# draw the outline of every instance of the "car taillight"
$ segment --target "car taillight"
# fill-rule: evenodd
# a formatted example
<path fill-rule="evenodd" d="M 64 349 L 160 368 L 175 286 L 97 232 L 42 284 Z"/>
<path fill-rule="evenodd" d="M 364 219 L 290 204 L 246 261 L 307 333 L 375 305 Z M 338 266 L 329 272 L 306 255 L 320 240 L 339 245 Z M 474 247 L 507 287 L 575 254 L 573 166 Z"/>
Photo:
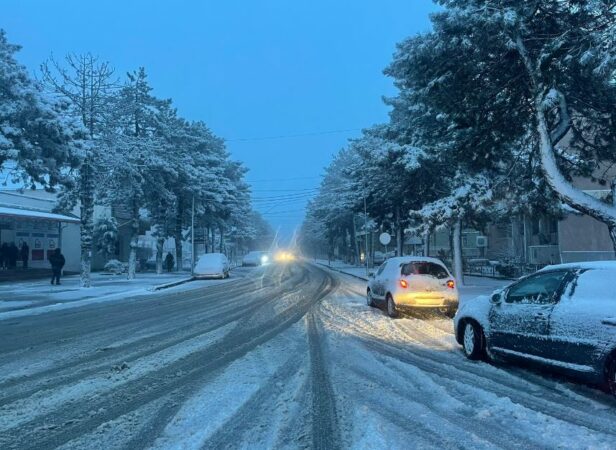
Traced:
<path fill-rule="evenodd" d="M 400 286 L 403 288 L 408 288 L 408 282 L 406 280 L 402 279 L 400 281 Z"/>
<path fill-rule="evenodd" d="M 451 289 L 454 289 L 455 288 L 455 284 L 454 280 L 448 280 L 447 283 L 447 287 Z"/>

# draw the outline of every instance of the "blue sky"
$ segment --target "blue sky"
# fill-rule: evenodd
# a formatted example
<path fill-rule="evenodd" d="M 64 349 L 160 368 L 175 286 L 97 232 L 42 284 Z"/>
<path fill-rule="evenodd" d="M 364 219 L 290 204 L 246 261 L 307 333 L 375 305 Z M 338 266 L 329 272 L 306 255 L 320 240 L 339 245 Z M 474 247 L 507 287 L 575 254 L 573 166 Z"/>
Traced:
<path fill-rule="evenodd" d="M 209 1 L 187 0 L 168 1 L 3 0 L 0 26 L 6 30 L 10 41 L 24 46 L 18 58 L 33 72 L 52 53 L 59 58 L 69 52 L 81 53 L 89 51 L 114 64 L 118 75 L 144 65 L 157 96 L 173 99 L 181 115 L 189 119 L 204 120 L 216 134 L 227 139 L 230 152 L 250 169 L 248 177 L 253 187 L 256 207 L 281 234 L 288 237 L 301 223 L 306 200 L 318 185 L 320 176 L 334 153 L 362 128 L 387 120 L 387 109 L 380 98 L 395 93 L 392 84 L 382 73 L 395 49 L 395 43 L 406 37 L 429 29 L 428 14 L 436 9 L 429 0 L 340 1 L 312 0 Z"/>

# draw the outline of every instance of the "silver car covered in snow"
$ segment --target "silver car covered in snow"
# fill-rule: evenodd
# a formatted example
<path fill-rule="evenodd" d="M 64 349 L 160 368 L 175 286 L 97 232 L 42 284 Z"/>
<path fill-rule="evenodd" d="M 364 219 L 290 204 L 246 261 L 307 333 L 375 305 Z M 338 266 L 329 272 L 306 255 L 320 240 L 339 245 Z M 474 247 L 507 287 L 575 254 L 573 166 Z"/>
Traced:
<path fill-rule="evenodd" d="M 390 258 L 383 263 L 374 275 L 370 277 L 367 288 L 367 304 L 372 307 L 380 304 L 386 307 L 389 317 L 395 317 L 400 309 L 427 308 L 441 310 L 449 315 L 453 316 L 458 306 L 458 291 L 454 279 L 441 260 L 434 258 L 409 256 Z"/>
<path fill-rule="evenodd" d="M 219 253 L 209 253 L 200 256 L 194 268 L 193 273 L 195 278 L 229 278 L 230 265 L 226 255 Z"/>
<path fill-rule="evenodd" d="M 532 275 L 523 278 L 504 289 L 496 292 L 490 297 L 479 297 L 462 304 L 454 320 L 456 340 L 462 345 L 467 358 L 478 359 L 489 356 L 505 359 L 528 361 L 553 368 L 591 381 L 604 383 L 616 396 L 616 290 L 614 286 L 616 279 L 616 262 L 588 262 L 549 266 Z"/>

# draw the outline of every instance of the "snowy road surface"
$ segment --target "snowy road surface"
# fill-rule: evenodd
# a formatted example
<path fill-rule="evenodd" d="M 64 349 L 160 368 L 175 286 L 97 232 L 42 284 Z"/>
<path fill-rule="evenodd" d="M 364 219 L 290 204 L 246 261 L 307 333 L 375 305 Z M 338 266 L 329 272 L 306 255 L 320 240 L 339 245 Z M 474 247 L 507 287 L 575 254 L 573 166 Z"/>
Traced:
<path fill-rule="evenodd" d="M 0 449 L 225 448 L 613 448 L 616 437 L 616 402 L 601 391 L 559 378 L 520 368 L 466 361 L 453 338 L 451 321 L 439 316 L 427 314 L 390 321 L 382 311 L 365 306 L 363 281 L 310 265 L 298 264 L 255 269 L 250 276 L 219 285 L 172 288 L 162 294 L 143 295 L 130 301 L 105 303 L 0 321 Z"/>

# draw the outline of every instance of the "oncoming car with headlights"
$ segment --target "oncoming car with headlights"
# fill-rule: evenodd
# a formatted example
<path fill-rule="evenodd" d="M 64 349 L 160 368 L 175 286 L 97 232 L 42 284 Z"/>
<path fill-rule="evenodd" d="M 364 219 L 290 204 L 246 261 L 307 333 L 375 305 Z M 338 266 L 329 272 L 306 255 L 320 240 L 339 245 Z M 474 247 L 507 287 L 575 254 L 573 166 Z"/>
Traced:
<path fill-rule="evenodd" d="M 296 260 L 296 256 L 293 252 L 284 250 L 281 250 L 276 252 L 274 258 L 276 262 L 291 262 Z"/>
<path fill-rule="evenodd" d="M 387 308 L 387 312 L 390 317 L 396 317 L 400 309 L 431 309 L 440 310 L 452 318 L 458 307 L 458 292 L 455 281 L 443 262 L 435 258 L 421 257 L 397 257 L 386 260 L 369 280 L 367 290 L 367 305 L 372 306 L 382 305 Z"/>
<path fill-rule="evenodd" d="M 271 261 L 268 252 L 262 251 L 252 251 L 245 255 L 242 261 L 242 266 L 259 266 L 267 264 Z"/>

